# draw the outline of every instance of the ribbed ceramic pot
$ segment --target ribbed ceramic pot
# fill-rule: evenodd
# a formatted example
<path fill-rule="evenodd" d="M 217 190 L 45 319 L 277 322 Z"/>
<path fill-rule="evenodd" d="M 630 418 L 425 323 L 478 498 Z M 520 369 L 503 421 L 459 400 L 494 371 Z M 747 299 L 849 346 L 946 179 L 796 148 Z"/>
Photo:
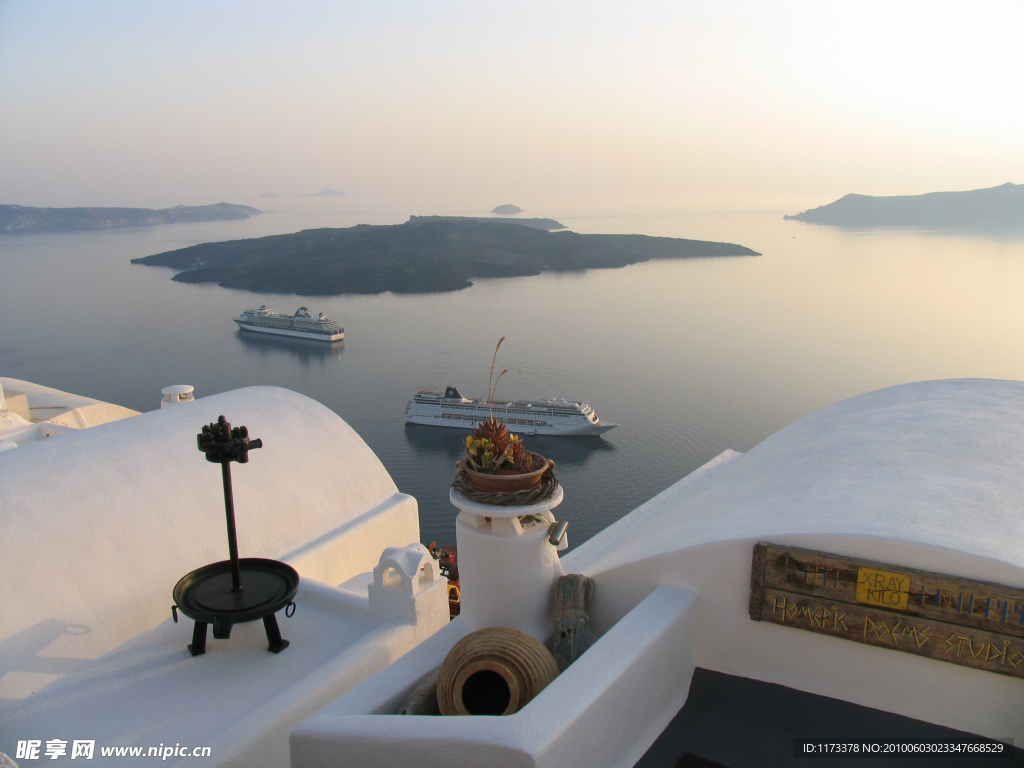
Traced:
<path fill-rule="evenodd" d="M 437 696 L 441 713 L 445 715 L 509 715 L 518 712 L 560 673 L 555 660 L 546 647 L 530 635 L 517 629 L 502 627 L 488 627 L 469 634 L 452 647 L 440 669 L 437 687 Z"/>
<path fill-rule="evenodd" d="M 554 462 L 536 453 L 532 453 L 534 464 L 538 469 L 526 473 L 506 475 L 489 474 L 477 472 L 471 468 L 465 459 L 458 462 L 457 469 L 465 472 L 471 485 L 481 491 L 511 493 L 534 488 L 540 484 L 543 474 L 550 468 L 554 466 Z"/>

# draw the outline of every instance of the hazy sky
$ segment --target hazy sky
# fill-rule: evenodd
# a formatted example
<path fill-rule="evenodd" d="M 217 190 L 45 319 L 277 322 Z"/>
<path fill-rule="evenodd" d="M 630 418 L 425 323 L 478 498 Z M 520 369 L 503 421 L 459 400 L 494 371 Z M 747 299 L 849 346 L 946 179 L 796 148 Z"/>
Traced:
<path fill-rule="evenodd" d="M 898 195 L 1024 182 L 1024 2 L 715 2 L 629 3 L 509 2 L 137 2 L 0 0 L 0 202 L 45 206 L 251 202 L 262 190 L 293 196 L 330 186 L 363 200 L 405 200 L 419 204 L 487 206 L 510 201 L 530 208 L 560 200 L 567 206 L 803 208 L 826 203 L 848 192 Z"/>

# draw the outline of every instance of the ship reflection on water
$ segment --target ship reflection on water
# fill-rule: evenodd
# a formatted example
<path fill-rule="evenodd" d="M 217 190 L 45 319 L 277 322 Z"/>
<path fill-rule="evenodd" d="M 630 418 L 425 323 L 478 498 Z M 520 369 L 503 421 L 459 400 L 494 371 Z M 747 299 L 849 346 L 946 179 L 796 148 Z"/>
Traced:
<path fill-rule="evenodd" d="M 286 354 L 301 362 L 321 361 L 331 358 L 340 359 L 345 347 L 344 340 L 329 342 L 302 338 L 256 334 L 238 329 L 235 335 L 248 353 L 267 358 L 273 355 Z"/>

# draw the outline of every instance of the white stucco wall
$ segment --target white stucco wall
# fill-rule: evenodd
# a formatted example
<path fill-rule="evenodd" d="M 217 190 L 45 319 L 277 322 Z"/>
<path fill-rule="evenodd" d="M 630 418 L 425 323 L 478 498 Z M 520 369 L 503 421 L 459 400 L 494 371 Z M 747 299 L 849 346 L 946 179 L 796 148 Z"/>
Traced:
<path fill-rule="evenodd" d="M 0 618 L 0 698 L 18 699 L 164 621 L 170 614 L 171 591 L 179 578 L 198 566 L 228 558 L 220 467 L 206 461 L 195 445 L 198 431 L 221 414 L 263 440 L 264 448 L 251 452 L 249 463 L 232 467 L 240 555 L 292 560 L 301 574 L 336 584 L 375 566 L 383 548 L 419 541 L 416 501 L 399 493 L 385 469 L 362 439 L 334 413 L 309 398 L 279 388 L 255 387 L 221 394 L 0 453 L 0 590 L 4 603 Z"/>
<path fill-rule="evenodd" d="M 1024 514 L 1024 382 L 960 380 L 916 383 L 869 393 L 828 407 L 785 428 L 744 455 L 729 452 L 667 490 L 562 559 L 567 572 L 583 572 L 598 581 L 593 612 L 600 628 L 621 616 L 645 593 L 665 580 L 700 592 L 697 666 L 768 681 L 992 737 L 1024 739 L 1024 680 L 749 619 L 747 607 L 752 546 L 763 540 L 1024 588 Z"/>

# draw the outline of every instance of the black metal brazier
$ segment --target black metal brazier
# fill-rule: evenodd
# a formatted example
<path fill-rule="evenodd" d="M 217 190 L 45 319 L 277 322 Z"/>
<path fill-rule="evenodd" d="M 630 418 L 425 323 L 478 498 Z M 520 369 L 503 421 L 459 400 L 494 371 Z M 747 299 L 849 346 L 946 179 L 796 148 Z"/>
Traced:
<path fill-rule="evenodd" d="M 230 467 L 230 462 L 248 463 L 248 451 L 263 447 L 260 439 L 249 439 L 246 426 L 232 428 L 222 414 L 216 423 L 205 425 L 197 437 L 198 447 L 206 456 L 207 461 L 221 464 L 230 559 L 206 565 L 187 574 L 174 586 L 172 614 L 176 623 L 178 611 L 195 621 L 192 643 L 187 647 L 194 657 L 205 653 L 207 626 L 212 623 L 214 639 L 229 639 L 232 625 L 263 619 L 271 651 L 278 654 L 290 644 L 281 637 L 275 614 L 284 607 L 286 616 L 292 616 L 295 605 L 292 600 L 298 590 L 299 574 L 283 562 L 259 558 L 239 558 L 237 544 Z"/>

